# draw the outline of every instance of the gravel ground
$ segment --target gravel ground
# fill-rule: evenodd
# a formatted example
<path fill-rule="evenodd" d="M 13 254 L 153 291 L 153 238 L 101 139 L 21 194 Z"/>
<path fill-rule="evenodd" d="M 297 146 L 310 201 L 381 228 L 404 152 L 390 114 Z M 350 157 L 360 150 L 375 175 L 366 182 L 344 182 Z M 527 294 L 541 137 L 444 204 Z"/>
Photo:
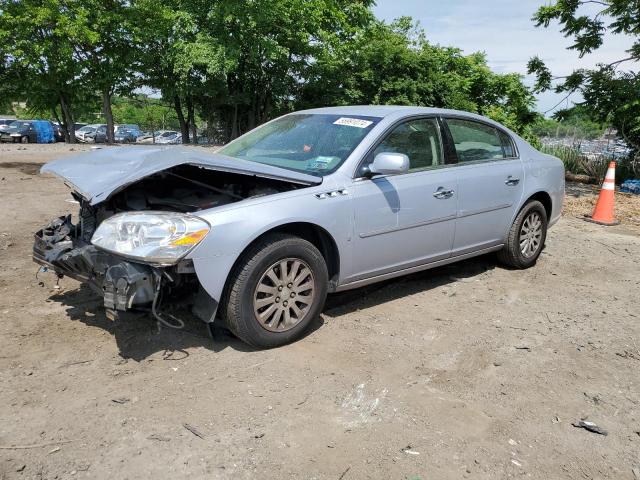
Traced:
<path fill-rule="evenodd" d="M 584 213 L 572 203 L 588 194 L 571 189 L 565 217 L 549 232 L 546 249 L 535 267 L 525 271 L 504 270 L 491 255 L 330 297 L 324 312 L 305 339 L 289 346 L 269 351 L 252 350 L 217 327 L 213 341 L 196 319 L 180 331 L 162 329 L 145 317 L 127 317 L 114 323 L 106 319 L 99 300 L 73 280 L 63 279 L 56 288 L 53 275 L 36 275 L 37 267 L 31 260 L 32 233 L 57 214 L 75 209 L 61 181 L 37 174 L 40 164 L 70 151 L 67 145 L 0 146 L 0 314 L 0 479 L 128 478 L 303 479 L 490 479 L 503 478 L 634 479 L 633 469 L 640 469 L 640 301 L 640 229 L 628 222 L 616 227 L 600 227 L 575 218 Z M 571 425 L 585 418 L 608 431 L 607 437 Z"/>

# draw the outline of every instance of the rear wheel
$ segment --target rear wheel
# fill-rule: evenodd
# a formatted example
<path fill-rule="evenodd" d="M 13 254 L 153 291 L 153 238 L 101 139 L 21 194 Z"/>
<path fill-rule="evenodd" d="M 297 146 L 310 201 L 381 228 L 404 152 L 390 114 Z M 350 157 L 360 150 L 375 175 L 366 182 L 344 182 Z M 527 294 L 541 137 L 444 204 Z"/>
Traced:
<path fill-rule="evenodd" d="M 314 245 L 304 239 L 284 234 L 275 234 L 267 236 L 249 249 L 231 273 L 224 297 L 222 313 L 230 330 L 243 341 L 257 347 L 277 347 L 298 339 L 320 313 L 327 295 L 328 276 L 326 264 L 322 255 Z"/>
<path fill-rule="evenodd" d="M 515 219 L 510 229 L 504 249 L 498 253 L 498 257 L 501 262 L 512 267 L 522 269 L 528 268 L 534 265 L 543 249 L 546 238 L 548 221 L 546 211 L 543 205 L 538 201 L 533 200 L 529 202 L 524 206 Z"/>

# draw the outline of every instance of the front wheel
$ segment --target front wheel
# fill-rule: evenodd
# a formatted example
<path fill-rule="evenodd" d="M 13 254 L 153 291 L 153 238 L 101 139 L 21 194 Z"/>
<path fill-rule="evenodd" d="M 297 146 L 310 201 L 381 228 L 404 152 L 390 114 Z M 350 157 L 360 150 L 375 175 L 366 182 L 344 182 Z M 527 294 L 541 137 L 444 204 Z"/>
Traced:
<path fill-rule="evenodd" d="M 314 245 L 307 241 L 298 237 L 281 234 L 274 234 L 266 237 L 251 248 L 240 260 L 230 276 L 223 300 L 222 313 L 230 330 L 239 338 L 252 346 L 268 348 L 284 345 L 299 338 L 321 312 L 327 295 L 328 275 L 326 264 L 322 255 Z"/>
<path fill-rule="evenodd" d="M 29 137 L 27 136 L 23 136 L 21 139 L 21 143 L 26 144 L 30 143 L 29 142 Z"/>
<path fill-rule="evenodd" d="M 548 222 L 546 211 L 541 202 L 532 200 L 525 205 L 516 217 L 510 229 L 505 246 L 498 254 L 498 257 L 501 262 L 511 267 L 522 269 L 528 268 L 534 265 L 542 251 L 546 238 Z"/>

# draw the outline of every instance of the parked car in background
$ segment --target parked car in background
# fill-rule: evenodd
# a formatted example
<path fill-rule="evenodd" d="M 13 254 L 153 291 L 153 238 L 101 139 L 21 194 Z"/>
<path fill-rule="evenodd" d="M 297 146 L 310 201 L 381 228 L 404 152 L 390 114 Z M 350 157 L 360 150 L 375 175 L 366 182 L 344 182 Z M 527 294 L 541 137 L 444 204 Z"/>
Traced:
<path fill-rule="evenodd" d="M 159 137 L 156 141 L 157 144 L 182 144 L 182 134 L 178 132 L 173 132 L 173 133 Z"/>
<path fill-rule="evenodd" d="M 31 121 L 29 120 L 15 120 L 9 124 L 7 128 L 4 129 L 0 135 L 0 141 L 5 142 L 10 142 L 15 143 L 19 142 L 24 143 L 37 143 L 37 133 Z"/>
<path fill-rule="evenodd" d="M 15 121 L 15 119 L 1 118 L 0 119 L 0 132 L 7 129 L 11 123 Z"/>
<path fill-rule="evenodd" d="M 119 124 L 114 127 L 114 135 L 121 131 L 121 130 L 125 130 L 129 132 L 135 137 L 134 142 L 136 141 L 139 136 L 141 136 L 142 132 L 139 126 L 135 124 Z"/>
<path fill-rule="evenodd" d="M 9 125 L 9 127 L 0 134 L 0 142 L 25 143 L 52 143 L 56 141 L 55 136 L 55 130 L 52 122 L 45 120 L 16 120 Z"/>
<path fill-rule="evenodd" d="M 80 202 L 79 223 L 73 224 L 70 215 L 58 217 L 35 235 L 34 261 L 57 272 L 88 283 L 101 293 L 110 318 L 130 309 L 147 309 L 161 322 L 176 324 L 173 308 L 191 306 L 193 313 L 209 324 L 219 315 L 236 336 L 255 347 L 275 347 L 300 338 L 322 310 L 327 293 L 354 288 L 492 252 L 506 265 L 520 269 L 533 267 L 543 249 L 548 228 L 560 219 L 564 195 L 564 166 L 559 159 L 541 153 L 516 134 L 490 119 L 466 112 L 427 108 L 391 106 L 348 106 L 309 110 L 286 115 L 256 128 L 215 152 L 195 148 L 101 150 L 47 163 L 41 170 L 59 175 L 74 190 L 73 197 Z"/>
<path fill-rule="evenodd" d="M 136 143 L 137 137 L 140 132 L 138 131 L 132 130 L 125 128 L 119 128 L 117 132 L 115 132 L 114 137 L 114 141 L 117 143 Z"/>
<path fill-rule="evenodd" d="M 54 137 L 56 142 L 64 142 L 65 138 L 64 131 L 61 125 L 56 122 L 52 122 L 53 129 L 54 133 Z"/>
<path fill-rule="evenodd" d="M 178 132 L 171 130 L 158 130 L 154 132 L 148 132 L 138 137 L 137 142 L 145 144 L 156 143 L 167 143 L 162 141 L 164 139 L 175 136 Z"/>
<path fill-rule="evenodd" d="M 93 142 L 93 138 L 91 135 L 95 133 L 96 129 L 104 125 L 98 124 L 93 124 L 91 125 L 86 125 L 76 130 L 76 139 L 81 142 L 86 143 Z"/>
<path fill-rule="evenodd" d="M 136 141 L 141 132 L 138 126 L 133 124 L 120 124 L 114 126 L 114 141 L 122 143 L 131 143 Z M 100 125 L 93 134 L 89 134 L 87 137 L 92 139 L 93 143 L 106 143 L 107 135 L 107 125 Z M 122 133 L 123 129 L 127 131 L 127 134 Z M 134 140 L 129 141 L 130 137 Z M 118 135 L 119 131 L 121 135 Z"/>

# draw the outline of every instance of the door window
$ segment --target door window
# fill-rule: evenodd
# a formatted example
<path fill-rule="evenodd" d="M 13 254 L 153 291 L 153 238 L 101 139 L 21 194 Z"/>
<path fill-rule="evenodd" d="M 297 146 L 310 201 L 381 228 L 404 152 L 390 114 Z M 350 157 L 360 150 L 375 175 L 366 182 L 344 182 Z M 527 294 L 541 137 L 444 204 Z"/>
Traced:
<path fill-rule="evenodd" d="M 447 119 L 447 123 L 454 143 L 459 163 L 477 161 L 510 158 L 515 156 L 514 148 L 510 139 L 503 133 L 491 126 L 477 122 L 459 119 Z"/>
<path fill-rule="evenodd" d="M 418 119 L 406 122 L 396 127 L 378 146 L 374 151 L 373 159 L 377 154 L 385 152 L 392 153 L 401 153 L 407 155 L 410 161 L 410 171 L 415 171 L 442 165 L 444 164 L 439 126 L 436 119 Z"/>

